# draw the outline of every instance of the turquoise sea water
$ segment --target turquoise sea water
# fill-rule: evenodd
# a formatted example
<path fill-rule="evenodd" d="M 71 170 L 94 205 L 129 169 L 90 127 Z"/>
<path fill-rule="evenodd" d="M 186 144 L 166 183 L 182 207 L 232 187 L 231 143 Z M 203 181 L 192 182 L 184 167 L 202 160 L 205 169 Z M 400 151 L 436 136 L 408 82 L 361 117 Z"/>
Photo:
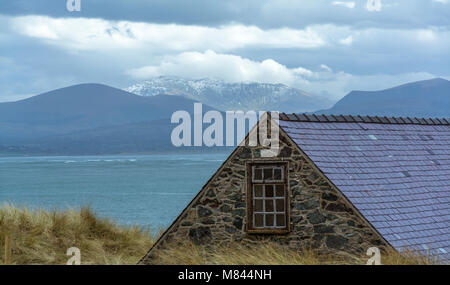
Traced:
<path fill-rule="evenodd" d="M 212 154 L 140 155 L 114 156 L 20 157 L 0 157 L 0 204 L 9 203 L 30 208 L 58 209 L 77 208 L 84 205 L 89 205 L 101 216 L 111 218 L 122 224 L 135 224 L 153 229 L 168 226 L 178 215 L 218 168 L 226 158 L 228 154 L 224 153 Z"/>

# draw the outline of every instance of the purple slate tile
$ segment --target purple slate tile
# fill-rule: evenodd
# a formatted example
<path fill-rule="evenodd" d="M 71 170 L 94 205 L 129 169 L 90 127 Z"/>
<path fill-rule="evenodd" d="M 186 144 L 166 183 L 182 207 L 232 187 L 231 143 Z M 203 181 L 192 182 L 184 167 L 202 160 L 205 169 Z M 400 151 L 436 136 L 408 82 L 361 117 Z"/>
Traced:
<path fill-rule="evenodd" d="M 363 215 L 397 250 L 404 247 L 417 246 L 423 250 L 420 243 L 427 243 L 430 248 L 438 248 L 447 243 L 448 252 L 445 257 L 450 258 L 450 126 L 432 125 L 411 125 L 360 123 L 326 123 L 292 122 L 281 121 L 282 128 L 305 152 Z M 376 136 L 376 140 L 369 136 Z M 402 172 L 408 172 L 407 176 Z"/>

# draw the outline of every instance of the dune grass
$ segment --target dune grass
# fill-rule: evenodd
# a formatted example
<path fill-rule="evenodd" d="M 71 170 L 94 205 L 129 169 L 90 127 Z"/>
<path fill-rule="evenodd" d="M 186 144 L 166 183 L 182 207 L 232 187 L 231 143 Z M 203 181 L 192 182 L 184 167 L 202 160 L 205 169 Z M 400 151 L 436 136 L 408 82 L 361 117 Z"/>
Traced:
<path fill-rule="evenodd" d="M 5 237 L 9 236 L 11 247 L 11 252 L 9 264 L 23 265 L 28 264 L 65 264 L 69 258 L 66 254 L 68 248 L 73 247 L 79 248 L 81 252 L 81 264 L 136 264 L 152 245 L 154 240 L 150 233 L 137 227 L 128 227 L 120 226 L 107 219 L 97 217 L 89 207 L 84 207 L 79 210 L 55 211 L 36 210 L 32 211 L 7 205 L 0 207 L 0 264 L 4 264 Z"/>
<path fill-rule="evenodd" d="M 157 264 L 180 265 L 180 264 L 187 265 L 310 265 L 333 264 L 344 264 L 344 257 L 333 256 L 333 258 L 329 257 L 320 256 L 311 250 L 296 251 L 287 249 L 277 244 L 262 242 L 261 244 L 252 246 L 245 246 L 237 244 L 230 244 L 218 246 L 211 248 L 197 246 L 191 243 L 187 243 L 163 250 L 158 256 L 156 260 Z M 358 263 L 356 259 L 352 263 L 354 264 Z M 349 262 L 350 258 L 345 261 Z"/>
<path fill-rule="evenodd" d="M 238 244 L 228 244 L 211 248 L 202 247 L 187 243 L 174 247 L 163 250 L 158 256 L 156 260 L 156 264 L 181 265 L 365 265 L 370 257 L 366 256 L 357 257 L 343 252 L 339 254 L 331 255 L 321 255 L 312 249 L 293 250 L 274 243 L 263 242 L 257 245 L 251 246 L 245 246 Z M 384 265 L 434 265 L 441 263 L 431 256 L 426 256 L 410 251 L 406 251 L 401 254 L 392 250 L 381 255 L 381 263 Z"/>
<path fill-rule="evenodd" d="M 0 265 L 5 263 L 5 238 L 9 236 L 11 252 L 8 264 L 24 265 L 29 264 L 65 264 L 70 257 L 66 255 L 67 249 L 73 247 L 79 248 L 81 252 L 81 264 L 136 264 L 151 247 L 156 239 L 148 230 L 144 230 L 136 226 L 130 227 L 121 226 L 108 219 L 100 218 L 88 207 L 84 207 L 79 210 L 56 211 L 34 210 L 33 211 L 4 204 L 0 209 Z M 158 254 L 157 264 L 202 265 L 206 264 L 231 265 L 315 265 L 366 264 L 369 257 L 365 256 L 357 257 L 348 254 L 330 255 L 320 255 L 311 249 L 297 250 L 288 249 L 274 243 L 263 242 L 252 246 L 247 246 L 237 243 L 218 245 L 211 247 L 197 246 L 191 243 L 187 243 L 165 249 Z M 440 264 L 436 259 L 411 252 L 400 253 L 394 251 L 382 254 L 381 263 L 388 265 L 421 265 Z"/>

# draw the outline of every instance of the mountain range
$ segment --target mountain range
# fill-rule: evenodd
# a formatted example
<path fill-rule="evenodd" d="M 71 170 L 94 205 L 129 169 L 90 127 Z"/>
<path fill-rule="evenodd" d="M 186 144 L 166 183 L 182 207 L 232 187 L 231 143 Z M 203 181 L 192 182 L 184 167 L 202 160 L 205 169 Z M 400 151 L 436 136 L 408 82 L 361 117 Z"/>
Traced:
<path fill-rule="evenodd" d="M 179 96 L 162 96 L 144 97 L 129 93 L 119 89 L 100 84 L 81 84 L 52 91 L 23 100 L 15 102 L 0 103 L 0 137 L 16 138 L 18 139 L 34 137 L 38 134 L 46 136 L 99 127 L 137 122 L 170 118 L 172 113 L 178 110 L 193 111 L 193 101 Z M 205 109 L 211 109 L 207 105 Z"/>
<path fill-rule="evenodd" d="M 0 152 L 15 153 L 84 154 L 161 151 L 176 151 L 170 141 L 171 130 L 175 127 L 170 122 L 171 115 L 178 110 L 184 110 L 192 114 L 195 101 L 179 96 L 162 96 L 143 97 L 115 88 L 100 84 L 81 84 L 52 91 L 23 100 L 15 102 L 0 103 Z M 203 105 L 203 111 L 213 110 L 210 106 Z"/>
<path fill-rule="evenodd" d="M 204 103 L 213 101 L 200 96 L 208 96 L 206 91 L 176 95 L 177 89 L 190 90 L 187 86 L 181 88 L 178 79 L 173 88 L 153 86 L 151 90 L 160 90 L 143 97 L 123 90 L 100 84 L 81 84 L 55 90 L 15 102 L 0 103 L 0 154 L 49 154 L 60 155 L 83 154 L 104 154 L 183 151 L 209 151 L 209 148 L 176 148 L 171 144 L 170 136 L 175 124 L 171 124 L 170 119 L 175 111 L 184 110 L 190 113 L 192 118 L 194 102 L 203 102 L 203 112 L 217 109 Z M 415 82 L 380 91 L 352 91 L 331 108 L 317 111 L 318 114 L 337 114 L 424 117 L 450 117 L 450 81 L 437 79 Z M 273 97 L 263 86 L 270 88 L 278 85 L 265 85 L 242 83 L 238 89 L 241 93 L 243 86 L 256 86 L 253 91 L 242 97 L 258 97 L 255 90 L 266 90 L 256 102 L 264 102 L 266 110 L 274 110 L 266 100 L 281 97 L 279 89 L 275 89 Z M 303 103 L 293 104 L 289 107 L 295 112 L 302 112 Z M 211 94 L 225 100 L 225 95 L 231 90 Z M 229 150 L 229 148 L 213 148 L 212 151 Z M 237 85 L 223 85 L 218 89 Z M 193 81 L 185 80 L 190 87 Z M 167 83 L 167 78 L 158 78 Z M 240 96 L 232 95 L 237 100 Z M 148 82 L 141 86 L 149 86 Z M 209 125 L 205 124 L 203 129 Z"/>
<path fill-rule="evenodd" d="M 336 103 L 332 108 L 316 112 L 319 114 L 332 114 L 336 115 L 343 114 L 345 115 L 350 114 L 388 116 L 431 117 L 450 117 L 450 81 L 440 78 L 436 78 L 430 80 L 420 81 L 406 84 L 380 91 L 353 91 Z"/>
<path fill-rule="evenodd" d="M 324 97 L 310 94 L 301 90 L 281 84 L 276 84 L 249 82 L 230 83 L 215 79 L 207 78 L 194 80 L 173 76 L 161 76 L 134 85 L 124 90 L 132 93 L 144 96 L 167 95 L 175 95 L 198 101 L 223 111 L 233 111 L 242 110 L 296 112 L 304 112 L 313 111 L 324 108 L 331 107 L 334 102 Z"/>

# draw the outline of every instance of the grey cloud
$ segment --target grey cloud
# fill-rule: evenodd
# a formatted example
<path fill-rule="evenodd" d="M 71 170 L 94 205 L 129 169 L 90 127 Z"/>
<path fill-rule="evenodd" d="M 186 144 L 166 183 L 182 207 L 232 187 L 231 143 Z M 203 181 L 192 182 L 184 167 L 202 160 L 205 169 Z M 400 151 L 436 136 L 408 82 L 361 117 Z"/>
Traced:
<path fill-rule="evenodd" d="M 142 21 L 157 23 L 171 23 L 205 25 L 214 26 L 235 22 L 267 28 L 280 27 L 293 27 L 298 28 L 313 24 L 319 24 L 332 23 L 340 25 L 351 25 L 355 27 L 368 27 L 373 26 L 389 28 L 415 28 L 432 25 L 437 26 L 449 26 L 450 10 L 441 3 L 429 0 L 382 0 L 383 8 L 381 12 L 375 13 L 367 11 L 365 7 L 367 0 L 355 0 L 355 9 L 350 9 L 340 6 L 332 5 L 333 0 L 305 0 L 301 1 L 289 0 L 240 0 L 218 1 L 203 0 L 193 1 L 171 0 L 154 0 L 150 1 L 134 0 L 82 0 L 82 11 L 69 13 L 66 9 L 65 1 L 43 0 L 31 1 L 17 0 L 15 1 L 1 1 L 0 6 L 0 13 L 12 15 L 28 15 L 33 14 L 48 15 L 54 17 L 92 17 L 116 20 Z"/>
<path fill-rule="evenodd" d="M 103 0 L 82 0 L 82 13 L 70 13 L 65 10 L 65 1 L 44 0 L 29 1 L 0 1 L 0 15 L 25 15 L 38 14 L 56 17 L 91 17 L 118 20 L 141 21 L 156 23 L 192 24 L 206 26 L 218 26 L 233 23 L 258 26 L 264 29 L 278 27 L 302 28 L 322 24 L 329 24 L 331 43 L 314 49 L 279 48 L 256 46 L 237 48 L 221 52 L 260 62 L 271 59 L 291 69 L 302 67 L 318 73 L 320 78 L 310 78 L 311 86 L 300 86 L 307 90 L 339 96 L 351 89 L 375 89 L 411 80 L 450 75 L 450 66 L 442 63 L 450 62 L 448 51 L 450 44 L 450 5 L 425 0 L 383 0 L 384 7 L 381 12 L 369 12 L 364 8 L 365 0 L 354 0 L 357 6 L 353 9 L 332 5 L 333 1 L 317 0 L 296 1 L 292 0 L 224 1 L 201 0 L 196 2 L 159 0 L 154 1 L 122 0 L 109 1 Z M 135 83 L 134 79 L 127 76 L 125 71 L 145 66 L 160 64 L 162 59 L 169 54 L 175 55 L 179 52 L 160 48 L 134 50 L 130 49 L 119 49 L 112 51 L 72 51 L 47 44 L 39 39 L 19 35 L 9 29 L 4 18 L 0 17 L 0 101 L 9 101 L 27 95 L 33 95 L 56 88 L 83 82 L 99 82 L 122 88 Z M 352 34 L 353 40 L 351 45 L 341 45 L 338 40 Z M 326 74 L 320 70 L 321 63 L 331 67 L 334 73 Z M 414 34 L 423 29 L 423 35 Z M 423 37 L 420 42 L 417 37 Z"/>

